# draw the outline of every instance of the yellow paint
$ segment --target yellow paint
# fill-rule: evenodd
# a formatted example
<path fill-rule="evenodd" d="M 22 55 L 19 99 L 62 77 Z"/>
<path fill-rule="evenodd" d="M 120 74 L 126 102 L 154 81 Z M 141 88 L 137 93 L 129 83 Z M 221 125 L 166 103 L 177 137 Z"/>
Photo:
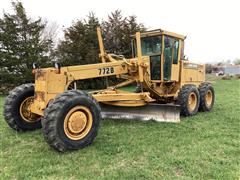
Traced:
<path fill-rule="evenodd" d="M 212 103 L 213 99 L 212 91 L 210 90 L 208 90 L 205 97 L 205 101 L 207 106 L 210 107 Z"/>
<path fill-rule="evenodd" d="M 67 114 L 64 120 L 64 132 L 68 138 L 72 139 L 73 140 L 78 140 L 82 139 L 88 134 L 91 129 L 93 123 L 93 119 L 91 111 L 87 107 L 83 106 L 77 106 L 73 108 L 67 113 Z"/>
<path fill-rule="evenodd" d="M 29 97 L 22 101 L 22 104 L 21 102 L 19 110 L 21 118 L 25 121 L 29 123 L 33 123 L 39 121 L 40 121 L 40 116 L 36 114 L 31 112 L 30 109 L 30 107 L 34 100 L 34 97 L 32 96 L 30 97 Z"/>
<path fill-rule="evenodd" d="M 141 37 L 140 32 L 137 32 L 136 35 L 137 51 L 138 63 L 138 70 L 139 74 L 138 72 L 139 78 L 139 82 L 143 82 L 143 69 L 142 65 L 143 63 L 142 58 L 141 43 Z"/>
<path fill-rule="evenodd" d="M 83 65 L 75 66 L 61 67 L 59 71 L 54 68 L 47 68 L 36 70 L 34 70 L 35 76 L 35 96 L 34 101 L 30 106 L 30 110 L 36 114 L 43 116 L 43 112 L 50 100 L 53 100 L 57 94 L 61 93 L 67 90 L 69 85 L 75 81 L 79 80 L 111 76 L 116 76 L 117 78 L 126 79 L 123 83 L 110 87 L 104 90 L 100 90 L 96 92 L 92 92 L 92 96 L 99 102 L 119 106 L 140 106 L 145 105 L 150 102 L 161 100 L 161 101 L 172 102 L 177 98 L 179 91 L 184 84 L 192 84 L 198 86 L 205 81 L 205 65 L 193 63 L 181 59 L 183 51 L 185 36 L 167 31 L 161 30 L 148 31 L 143 33 L 137 32 L 135 36 L 137 48 L 137 57 L 129 59 L 125 59 L 124 57 L 113 54 L 108 54 L 105 52 L 100 27 L 97 30 L 100 52 L 99 56 L 102 62 L 102 63 Z M 142 56 L 141 41 L 141 37 L 156 36 L 161 34 L 162 38 L 161 69 L 160 80 L 151 80 L 150 63 L 150 56 Z M 163 80 L 163 75 L 164 67 L 163 69 L 164 59 L 163 60 L 164 39 L 165 35 L 173 37 L 179 41 L 178 64 L 172 64 L 171 79 L 167 82 Z M 123 92 L 115 89 L 136 82 L 141 82 L 143 85 L 146 92 L 142 93 L 137 93 Z M 73 118 L 79 116 L 80 116 L 78 112 Z"/>
<path fill-rule="evenodd" d="M 106 62 L 105 55 L 105 51 L 103 41 L 100 27 L 97 27 L 97 31 L 98 41 L 100 52 L 99 56 L 102 62 L 105 63 Z"/>
<path fill-rule="evenodd" d="M 190 93 L 190 94 L 188 98 L 188 105 L 190 110 L 193 111 L 194 111 L 197 105 L 197 97 L 195 93 L 194 92 Z"/>
<path fill-rule="evenodd" d="M 144 106 L 148 103 L 146 101 L 142 100 L 127 100 L 123 101 L 111 101 L 101 102 L 101 103 L 114 106 L 118 106 L 131 107 L 135 107 Z"/>

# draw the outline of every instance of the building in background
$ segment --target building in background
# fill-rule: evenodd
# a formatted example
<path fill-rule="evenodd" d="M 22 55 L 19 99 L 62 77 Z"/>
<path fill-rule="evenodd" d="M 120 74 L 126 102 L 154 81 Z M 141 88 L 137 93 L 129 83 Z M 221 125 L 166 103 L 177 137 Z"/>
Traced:
<path fill-rule="evenodd" d="M 218 75 L 216 76 L 223 75 L 233 75 L 240 74 L 240 65 L 235 65 L 227 64 L 229 65 L 216 66 L 212 67 L 212 73 Z"/>

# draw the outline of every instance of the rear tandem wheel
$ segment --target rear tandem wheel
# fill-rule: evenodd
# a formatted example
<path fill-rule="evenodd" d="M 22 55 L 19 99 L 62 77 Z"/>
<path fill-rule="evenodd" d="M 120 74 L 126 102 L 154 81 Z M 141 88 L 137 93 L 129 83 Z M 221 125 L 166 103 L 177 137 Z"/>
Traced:
<path fill-rule="evenodd" d="M 196 86 L 191 84 L 187 84 L 189 85 L 184 85 L 181 89 L 178 95 L 178 99 L 177 103 L 180 105 L 181 109 L 181 115 L 186 116 L 191 116 L 197 114 L 199 106 L 200 100 L 199 92 Z"/>
<path fill-rule="evenodd" d="M 202 111 L 211 111 L 211 110 L 213 107 L 215 99 L 215 94 L 213 86 L 209 83 L 205 83 L 207 82 L 203 83 L 202 83 L 199 88 L 200 96 L 200 101 L 199 110 Z"/>

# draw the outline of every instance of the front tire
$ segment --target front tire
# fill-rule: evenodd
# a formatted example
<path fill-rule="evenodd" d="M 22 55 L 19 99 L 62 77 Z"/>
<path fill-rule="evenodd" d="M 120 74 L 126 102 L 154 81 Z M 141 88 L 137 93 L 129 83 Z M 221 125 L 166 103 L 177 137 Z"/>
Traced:
<path fill-rule="evenodd" d="M 38 129 L 41 128 L 41 116 L 38 115 L 30 112 L 29 109 L 29 105 L 33 102 L 34 96 L 34 85 L 32 84 L 24 84 L 19 86 L 12 90 L 6 98 L 4 106 L 4 116 L 5 120 L 9 126 L 13 129 L 18 131 L 22 130 L 22 131 Z"/>
<path fill-rule="evenodd" d="M 53 102 L 46 108 L 44 117 L 42 121 L 42 127 L 44 137 L 47 143 L 53 148 L 58 151 L 63 152 L 69 150 L 71 150 L 83 148 L 91 144 L 97 135 L 101 119 L 101 112 L 100 107 L 96 100 L 92 96 L 85 92 L 77 90 L 71 90 L 63 93 L 57 96 Z"/>
<path fill-rule="evenodd" d="M 184 85 L 181 89 L 178 96 L 178 100 L 177 104 L 179 104 L 181 108 L 181 115 L 186 116 L 191 116 L 197 114 L 199 106 L 200 100 L 199 92 L 196 86 L 194 85 L 188 84 L 190 85 Z"/>

